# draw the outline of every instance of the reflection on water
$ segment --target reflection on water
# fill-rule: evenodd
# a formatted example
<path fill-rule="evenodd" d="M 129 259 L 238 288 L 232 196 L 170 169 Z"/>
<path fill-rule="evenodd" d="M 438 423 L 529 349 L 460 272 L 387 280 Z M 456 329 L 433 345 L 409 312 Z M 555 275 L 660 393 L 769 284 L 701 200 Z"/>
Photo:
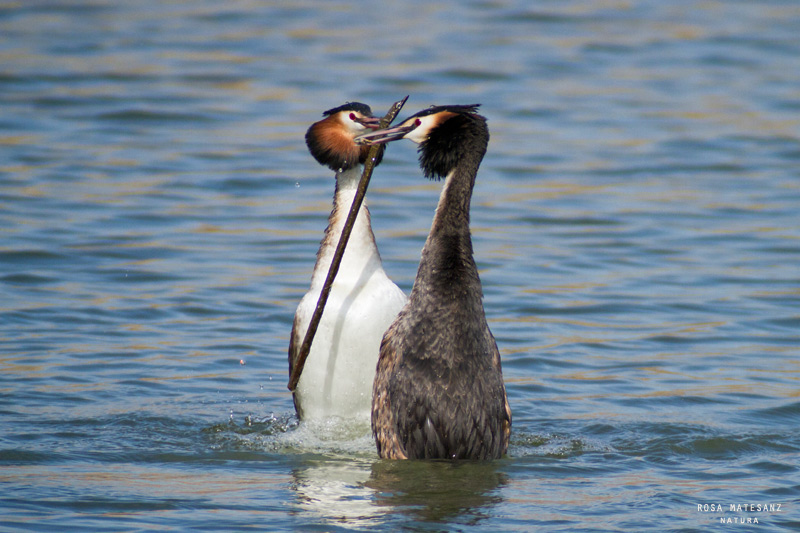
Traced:
<path fill-rule="evenodd" d="M 367 486 L 375 492 L 375 504 L 386 511 L 404 513 L 424 522 L 449 522 L 475 525 L 491 514 L 493 506 L 503 501 L 499 490 L 507 481 L 506 475 L 500 471 L 501 462 L 463 462 L 455 463 L 443 461 L 397 461 L 381 460 L 373 463 Z"/>
<path fill-rule="evenodd" d="M 299 422 L 293 417 L 250 421 L 242 426 L 233 422 L 208 428 L 205 432 L 212 440 L 214 448 L 225 454 L 268 450 L 282 453 L 292 460 L 292 504 L 304 513 L 298 517 L 298 523 L 317 520 L 339 527 L 360 529 L 393 523 L 405 516 L 423 522 L 476 524 L 491 514 L 493 507 L 503 501 L 501 488 L 506 485 L 508 476 L 503 470 L 508 464 L 506 460 L 491 462 L 402 461 L 378 460 L 373 439 L 368 427 L 348 421 L 327 421 Z M 576 448 L 589 449 L 580 444 L 559 442 L 557 438 L 513 442 L 516 450 L 527 453 L 541 446 L 537 454 L 575 453 Z"/>
<path fill-rule="evenodd" d="M 422 522 L 466 524 L 477 525 L 492 513 L 492 508 L 502 501 L 501 490 L 507 479 L 499 462 L 474 463 L 470 462 L 458 463 L 426 461 L 415 462 L 366 459 L 348 459 L 336 460 L 321 457 L 302 459 L 302 466 L 293 469 L 294 482 L 291 487 L 296 493 L 297 506 L 317 516 L 326 523 L 348 528 L 360 529 L 395 522 L 403 516 Z"/>
<path fill-rule="evenodd" d="M 373 490 L 366 485 L 370 475 L 371 460 L 348 460 L 334 461 L 326 458 L 303 460 L 303 466 L 293 469 L 292 473 L 294 480 L 291 487 L 296 493 L 296 505 L 303 510 L 319 518 L 323 523 L 357 529 L 377 526 L 384 522 L 382 510 L 373 504 Z"/>

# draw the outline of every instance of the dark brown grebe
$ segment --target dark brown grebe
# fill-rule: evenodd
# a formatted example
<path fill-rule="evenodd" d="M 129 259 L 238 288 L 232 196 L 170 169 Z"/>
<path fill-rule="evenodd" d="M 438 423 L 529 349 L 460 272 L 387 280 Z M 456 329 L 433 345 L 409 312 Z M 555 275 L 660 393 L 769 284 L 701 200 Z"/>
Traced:
<path fill-rule="evenodd" d="M 404 138 L 419 143 L 420 165 L 426 177 L 445 180 L 430 232 L 423 249 L 419 268 L 409 300 L 383 337 L 373 391 L 371 424 L 380 457 L 397 459 L 414 458 L 480 459 L 500 458 L 507 450 L 512 418 L 503 380 L 499 351 L 486 321 L 482 300 L 482 289 L 473 255 L 469 222 L 470 201 L 477 171 L 487 149 L 489 134 L 485 118 L 477 114 L 477 105 L 459 106 L 435 106 L 418 113 L 396 127 L 364 134 L 356 141 L 365 144 L 383 143 Z"/>
<path fill-rule="evenodd" d="M 337 276 L 333 285 L 305 366 L 293 395 L 295 408 L 300 419 L 321 419 L 333 416 L 351 419 L 369 420 L 372 388 L 381 338 L 406 301 L 406 296 L 388 277 L 384 271 L 371 226 L 367 205 L 362 203 Z M 315 308 L 360 179 L 369 147 L 356 145 L 353 138 L 378 127 L 379 119 L 373 117 L 370 108 L 364 104 L 353 102 L 324 112 L 325 118 L 311 126 L 305 136 L 308 148 L 317 161 L 336 172 L 336 186 L 333 207 L 325 235 L 318 252 L 310 289 L 302 299 L 296 311 L 289 346 L 289 370 L 290 376 Z"/>

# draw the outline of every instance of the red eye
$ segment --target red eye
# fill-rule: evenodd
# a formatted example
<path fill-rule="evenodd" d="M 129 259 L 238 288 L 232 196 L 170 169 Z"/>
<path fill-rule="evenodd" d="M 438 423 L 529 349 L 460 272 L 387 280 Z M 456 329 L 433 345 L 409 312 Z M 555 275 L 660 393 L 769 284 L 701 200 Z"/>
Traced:
<path fill-rule="evenodd" d="M 416 119 L 415 122 L 415 126 L 418 126 L 422 124 L 422 123 L 420 119 Z"/>
<path fill-rule="evenodd" d="M 354 121 L 357 121 L 357 118 L 355 114 L 354 113 L 350 113 L 349 118 Z"/>

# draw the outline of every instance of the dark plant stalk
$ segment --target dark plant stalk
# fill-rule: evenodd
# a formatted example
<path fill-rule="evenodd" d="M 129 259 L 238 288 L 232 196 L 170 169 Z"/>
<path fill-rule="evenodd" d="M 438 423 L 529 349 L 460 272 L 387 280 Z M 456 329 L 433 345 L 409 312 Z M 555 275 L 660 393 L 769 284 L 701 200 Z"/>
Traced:
<path fill-rule="evenodd" d="M 306 361 L 335 277 L 338 272 L 341 261 L 358 213 L 366 193 L 380 146 L 374 144 L 369 150 L 363 173 L 336 249 L 324 284 L 295 364 L 287 387 L 291 392 L 296 389 Z M 407 96 L 403 99 L 394 103 L 380 122 L 380 129 L 388 127 L 402 108 L 409 96 Z"/>

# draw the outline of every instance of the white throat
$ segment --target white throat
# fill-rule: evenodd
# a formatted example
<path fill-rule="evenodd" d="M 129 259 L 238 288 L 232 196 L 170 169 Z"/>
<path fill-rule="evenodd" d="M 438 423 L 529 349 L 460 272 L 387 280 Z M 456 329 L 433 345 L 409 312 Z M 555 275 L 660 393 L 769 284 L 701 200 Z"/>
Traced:
<path fill-rule="evenodd" d="M 311 285 L 312 289 L 320 289 L 324 283 L 354 199 L 363 169 L 362 164 L 336 174 L 337 184 L 333 207 L 323 241 L 319 250 Z M 359 209 L 335 282 L 344 285 L 357 284 L 359 279 L 377 269 L 381 268 L 381 262 L 371 225 L 370 215 L 365 201 Z"/>

